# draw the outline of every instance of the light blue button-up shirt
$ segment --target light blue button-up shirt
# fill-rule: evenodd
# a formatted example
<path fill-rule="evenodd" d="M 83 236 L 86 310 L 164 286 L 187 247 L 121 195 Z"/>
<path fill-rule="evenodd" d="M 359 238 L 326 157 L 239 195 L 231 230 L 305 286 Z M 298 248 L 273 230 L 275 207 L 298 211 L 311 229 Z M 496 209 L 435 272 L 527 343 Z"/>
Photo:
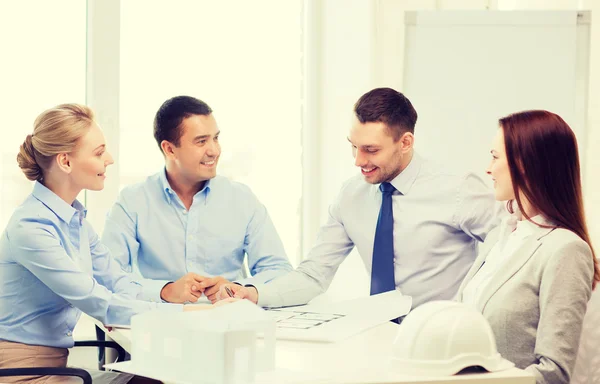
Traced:
<path fill-rule="evenodd" d="M 396 189 L 392 197 L 394 221 L 394 258 L 396 287 L 405 295 L 413 297 L 413 307 L 431 300 L 452 299 L 476 257 L 477 244 L 485 239 L 488 232 L 498 224 L 502 206 L 496 203 L 491 190 L 475 174 L 457 175 L 421 158 L 415 153 L 410 163 L 391 183 Z M 303 304 L 327 289 L 341 262 L 356 247 L 370 276 L 375 232 L 382 198 L 378 185 L 368 184 L 360 174 L 345 183 L 336 199 L 330 207 L 328 220 L 319 232 L 316 244 L 295 271 L 268 284 L 254 284 L 259 292 L 259 306 L 283 306 Z"/>
<path fill-rule="evenodd" d="M 0 339 L 27 344 L 67 348 L 73 346 L 72 332 L 82 311 L 106 324 L 129 324 L 131 316 L 153 309 L 182 311 L 182 305 L 154 303 L 137 300 L 142 288 L 130 279 L 112 259 L 108 250 L 99 240 L 91 225 L 85 220 L 86 210 L 77 200 L 71 206 L 37 181 L 32 193 L 14 213 L 0 239 Z"/>
<path fill-rule="evenodd" d="M 195 194 L 189 212 L 170 186 L 164 169 L 143 182 L 123 189 L 107 218 L 102 240 L 111 250 L 115 258 L 144 288 L 144 298 L 160 301 L 160 290 L 169 282 L 177 280 L 190 271 L 203 276 L 222 276 L 226 279 L 244 284 L 250 282 L 266 282 L 292 270 L 281 241 L 265 208 L 247 186 L 224 177 L 218 176 L 208 181 L 202 190 Z M 246 254 L 252 279 L 245 278 L 242 266 Z"/>

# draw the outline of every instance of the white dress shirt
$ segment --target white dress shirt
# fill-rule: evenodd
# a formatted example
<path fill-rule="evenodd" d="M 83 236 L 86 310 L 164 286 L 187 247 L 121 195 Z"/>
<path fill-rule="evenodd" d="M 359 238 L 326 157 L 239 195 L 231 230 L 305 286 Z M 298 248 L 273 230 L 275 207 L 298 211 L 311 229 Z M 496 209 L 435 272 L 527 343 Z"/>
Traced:
<path fill-rule="evenodd" d="M 490 280 L 496 272 L 505 266 L 505 261 L 509 259 L 533 234 L 535 224 L 527 220 L 523 220 L 521 215 L 518 211 L 502 220 L 499 237 L 499 240 L 490 252 L 484 263 L 474 276 L 464 288 L 462 302 L 469 304 L 474 306 L 481 295 L 486 289 Z M 535 222 L 543 222 L 542 216 L 537 216 L 531 219 Z"/>
<path fill-rule="evenodd" d="M 431 300 L 452 298 L 476 257 L 477 243 L 484 240 L 488 232 L 498 224 L 498 207 L 491 191 L 480 178 L 471 173 L 462 175 L 447 171 L 415 154 L 410 163 L 391 183 L 397 190 L 392 197 L 394 221 L 394 257 L 396 286 L 406 295 L 412 296 L 414 307 Z M 304 304 L 328 288 L 338 267 L 356 245 L 369 274 L 371 270 L 374 238 L 382 197 L 378 184 L 368 184 L 361 175 L 357 175 L 344 184 L 337 198 L 330 206 L 328 222 L 320 229 L 316 243 L 304 261 L 292 272 L 268 283 L 255 285 L 259 293 L 259 306 L 284 306 Z"/>

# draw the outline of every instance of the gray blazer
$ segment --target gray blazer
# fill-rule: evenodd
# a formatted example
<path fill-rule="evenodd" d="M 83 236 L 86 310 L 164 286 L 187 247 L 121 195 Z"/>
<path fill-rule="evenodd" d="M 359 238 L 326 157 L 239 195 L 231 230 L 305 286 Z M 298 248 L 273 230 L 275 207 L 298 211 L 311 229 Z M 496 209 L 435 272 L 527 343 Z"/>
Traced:
<path fill-rule="evenodd" d="M 571 231 L 564 229 L 549 229 L 536 226 L 533 235 L 513 254 L 505 267 L 492 276 L 488 286 L 476 303 L 477 308 L 489 322 L 495 335 L 498 350 L 503 357 L 515 363 L 518 368 L 525 369 L 536 376 L 536 383 L 569 383 L 576 359 L 583 320 L 590 297 L 594 270 L 591 250 L 587 244 Z M 466 285 L 480 268 L 499 238 L 500 226 L 489 233 L 475 262 L 467 274 L 459 289 L 456 299 L 462 302 L 462 293 Z"/>

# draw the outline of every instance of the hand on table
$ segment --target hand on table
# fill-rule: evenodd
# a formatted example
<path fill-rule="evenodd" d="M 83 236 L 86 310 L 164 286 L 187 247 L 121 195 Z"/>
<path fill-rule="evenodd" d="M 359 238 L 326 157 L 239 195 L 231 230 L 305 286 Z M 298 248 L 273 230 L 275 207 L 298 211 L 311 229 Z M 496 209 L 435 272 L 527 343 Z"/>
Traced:
<path fill-rule="evenodd" d="M 233 294 L 235 299 L 246 299 L 256 304 L 258 300 L 258 293 L 256 288 L 251 286 L 247 287 L 242 286 L 237 284 L 226 284 L 221 286 L 216 296 L 217 300 L 226 300 L 231 297 L 227 292 L 226 288 L 230 290 Z"/>
<path fill-rule="evenodd" d="M 217 296 L 216 296 L 220 289 L 224 285 L 235 285 L 224 278 L 220 276 L 210 278 L 206 278 L 199 284 L 199 288 L 203 291 L 204 295 L 213 303 L 217 302 Z"/>
<path fill-rule="evenodd" d="M 195 303 L 202 294 L 203 290 L 201 287 L 201 283 L 209 279 L 209 278 L 190 272 L 174 282 L 166 284 L 162 289 L 160 295 L 163 300 L 173 303 L 181 303 L 190 302 Z"/>

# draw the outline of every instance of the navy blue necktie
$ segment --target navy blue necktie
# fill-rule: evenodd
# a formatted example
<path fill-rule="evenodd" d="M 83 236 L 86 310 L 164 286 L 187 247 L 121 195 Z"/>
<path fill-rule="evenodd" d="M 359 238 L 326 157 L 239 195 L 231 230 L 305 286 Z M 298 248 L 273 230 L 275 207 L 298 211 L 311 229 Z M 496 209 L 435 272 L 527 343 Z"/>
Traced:
<path fill-rule="evenodd" d="M 392 194 L 396 189 L 389 183 L 385 182 L 380 184 L 380 189 L 382 193 L 382 201 L 376 228 L 374 243 L 372 263 L 371 285 L 370 294 L 372 295 L 394 290 L 395 289 L 394 268 L 393 226 Z"/>

